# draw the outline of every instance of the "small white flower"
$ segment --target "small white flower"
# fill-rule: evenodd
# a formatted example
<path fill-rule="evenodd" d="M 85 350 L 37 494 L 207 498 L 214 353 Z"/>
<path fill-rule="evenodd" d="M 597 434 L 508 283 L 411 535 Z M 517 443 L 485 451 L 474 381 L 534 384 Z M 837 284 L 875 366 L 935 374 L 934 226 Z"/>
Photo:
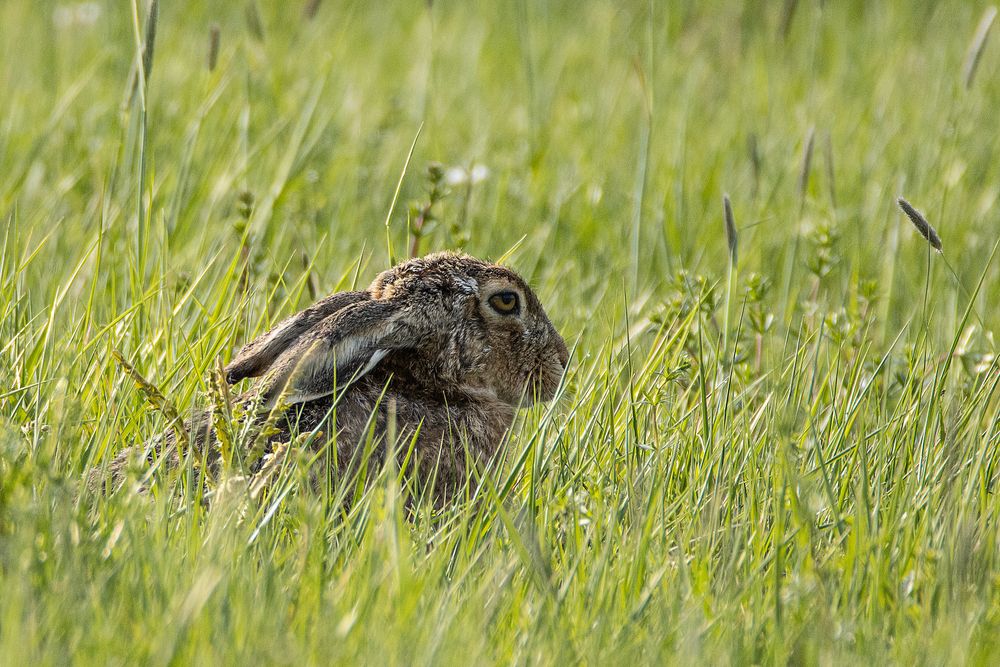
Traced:
<path fill-rule="evenodd" d="M 80 2 L 80 3 L 60 5 L 56 6 L 53 11 L 53 23 L 58 28 L 63 28 L 75 26 L 90 26 L 95 25 L 102 13 L 102 7 L 96 2 Z"/>
<path fill-rule="evenodd" d="M 477 184 L 487 179 L 491 172 L 487 166 L 479 164 L 474 164 L 471 170 L 464 167 L 457 166 L 448 168 L 445 174 L 445 182 L 451 186 L 472 184 L 473 185 Z"/>

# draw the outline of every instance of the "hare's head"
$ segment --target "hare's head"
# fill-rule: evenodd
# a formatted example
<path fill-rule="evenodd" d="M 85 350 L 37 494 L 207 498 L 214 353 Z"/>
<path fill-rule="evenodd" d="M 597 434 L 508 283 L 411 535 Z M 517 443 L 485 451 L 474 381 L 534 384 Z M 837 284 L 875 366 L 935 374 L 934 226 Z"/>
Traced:
<path fill-rule="evenodd" d="M 417 335 L 411 340 L 412 346 L 401 351 L 397 356 L 411 355 L 408 361 L 418 379 L 429 380 L 442 389 L 456 389 L 473 395 L 485 392 L 510 405 L 529 405 L 538 400 L 549 400 L 554 396 L 568 361 L 568 351 L 562 338 L 549 320 L 539 300 L 524 280 L 510 269 L 466 256 L 449 253 L 438 253 L 401 264 L 379 275 L 368 290 L 375 301 L 397 301 Z"/>
<path fill-rule="evenodd" d="M 516 273 L 504 267 L 455 253 L 439 253 L 401 263 L 379 275 L 366 292 L 337 293 L 287 320 L 245 348 L 228 368 L 229 382 L 256 375 L 265 375 L 261 388 L 266 403 L 273 404 L 281 394 L 291 404 L 332 394 L 335 388 L 353 381 L 382 363 L 418 385 L 414 389 L 458 393 L 474 398 L 495 399 L 515 407 L 553 398 L 568 362 L 568 350 L 532 290 Z"/>

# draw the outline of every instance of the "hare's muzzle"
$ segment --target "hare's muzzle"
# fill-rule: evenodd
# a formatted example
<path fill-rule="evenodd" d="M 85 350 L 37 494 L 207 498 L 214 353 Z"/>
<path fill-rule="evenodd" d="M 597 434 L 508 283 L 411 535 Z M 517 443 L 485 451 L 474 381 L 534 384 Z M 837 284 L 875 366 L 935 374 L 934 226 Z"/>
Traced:
<path fill-rule="evenodd" d="M 548 401 L 555 397 L 569 361 L 569 352 L 562 337 L 552 327 L 546 351 L 540 360 L 539 366 L 531 374 L 529 390 L 537 400 Z"/>
<path fill-rule="evenodd" d="M 558 333 L 554 333 L 557 351 L 557 357 L 562 367 L 562 372 L 564 372 L 568 364 L 569 358 L 569 353 L 564 341 Z"/>

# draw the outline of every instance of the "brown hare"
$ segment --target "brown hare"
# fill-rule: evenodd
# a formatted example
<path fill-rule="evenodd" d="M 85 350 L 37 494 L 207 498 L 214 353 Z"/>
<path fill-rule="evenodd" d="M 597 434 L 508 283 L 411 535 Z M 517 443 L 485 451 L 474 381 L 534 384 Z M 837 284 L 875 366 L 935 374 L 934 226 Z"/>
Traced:
<path fill-rule="evenodd" d="M 410 454 L 410 468 L 433 479 L 433 494 L 442 501 L 465 482 L 467 460 L 483 464 L 494 456 L 519 407 L 554 398 L 568 363 L 567 347 L 527 283 L 510 269 L 465 255 L 443 252 L 404 262 L 380 274 L 366 291 L 335 293 L 285 320 L 244 347 L 224 371 L 230 385 L 254 377 L 251 387 L 237 398 L 263 422 L 274 409 L 282 413 L 270 443 L 287 442 L 302 433 L 323 434 L 311 441 L 316 448 L 335 444 L 336 474 L 359 460 L 360 448 L 368 446 L 376 463 L 385 460 L 388 436 L 394 433 L 396 451 Z M 196 449 L 214 444 L 209 415 L 203 413 L 185 423 Z M 168 463 L 177 463 L 173 433 L 167 433 L 146 446 L 145 458 L 151 462 L 161 454 Z M 117 485 L 129 456 L 127 451 L 111 463 L 111 475 L 92 476 L 92 486 Z"/>

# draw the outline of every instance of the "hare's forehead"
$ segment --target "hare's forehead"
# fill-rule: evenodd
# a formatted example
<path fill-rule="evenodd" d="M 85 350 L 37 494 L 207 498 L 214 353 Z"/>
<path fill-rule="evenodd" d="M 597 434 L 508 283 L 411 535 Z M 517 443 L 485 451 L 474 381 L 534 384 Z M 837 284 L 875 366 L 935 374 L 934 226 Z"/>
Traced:
<path fill-rule="evenodd" d="M 471 296 L 475 295 L 488 296 L 496 291 L 513 289 L 522 292 L 530 301 L 535 296 L 525 281 L 515 272 L 502 266 L 467 260 L 459 266 L 444 267 L 442 262 L 433 263 L 415 260 L 384 272 L 377 277 L 369 290 L 376 299 L 388 298 L 405 294 L 439 290 Z"/>
<path fill-rule="evenodd" d="M 513 288 L 527 293 L 532 292 L 526 282 L 516 273 L 504 267 L 498 266 L 488 266 L 478 277 L 478 281 L 481 287 L 489 289 L 506 288 Z"/>

